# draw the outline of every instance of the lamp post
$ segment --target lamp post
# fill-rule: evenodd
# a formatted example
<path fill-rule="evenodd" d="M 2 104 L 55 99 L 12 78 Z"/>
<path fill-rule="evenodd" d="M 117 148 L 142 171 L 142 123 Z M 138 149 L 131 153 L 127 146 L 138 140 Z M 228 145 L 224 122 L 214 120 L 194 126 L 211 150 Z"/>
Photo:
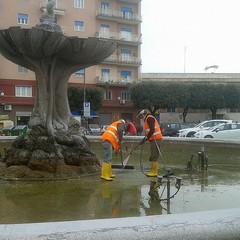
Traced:
<path fill-rule="evenodd" d="M 84 92 L 83 101 L 85 104 L 86 98 L 86 91 L 85 86 L 86 88 L 85 81 L 85 68 L 83 74 L 84 72 Z"/>

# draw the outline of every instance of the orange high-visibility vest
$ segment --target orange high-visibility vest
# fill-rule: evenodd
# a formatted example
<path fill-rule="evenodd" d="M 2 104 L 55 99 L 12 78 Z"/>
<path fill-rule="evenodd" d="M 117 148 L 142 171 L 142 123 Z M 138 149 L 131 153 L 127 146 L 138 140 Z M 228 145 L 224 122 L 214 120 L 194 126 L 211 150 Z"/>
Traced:
<path fill-rule="evenodd" d="M 144 129 L 146 136 L 147 136 L 150 131 L 150 128 L 147 122 L 148 117 L 152 116 L 150 117 L 154 118 L 155 122 L 154 120 L 154 131 L 153 135 L 149 138 L 149 142 L 150 141 L 154 139 L 162 139 L 162 134 L 160 128 L 160 127 L 157 120 L 156 119 L 156 118 L 151 115 L 147 115 L 145 119 L 144 120 Z"/>
<path fill-rule="evenodd" d="M 108 126 L 106 130 L 101 137 L 101 140 L 107 140 L 112 143 L 113 148 L 115 151 L 119 150 L 120 147 L 119 136 L 117 128 L 118 124 L 123 123 L 120 121 L 116 121 L 114 122 L 109 126 Z"/>

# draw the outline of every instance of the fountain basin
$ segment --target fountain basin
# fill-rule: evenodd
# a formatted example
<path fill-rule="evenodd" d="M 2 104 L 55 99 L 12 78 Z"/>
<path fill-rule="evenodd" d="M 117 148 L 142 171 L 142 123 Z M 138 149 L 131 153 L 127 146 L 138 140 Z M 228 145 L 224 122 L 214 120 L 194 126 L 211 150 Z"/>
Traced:
<path fill-rule="evenodd" d="M 170 200 L 170 206 L 168 206 L 166 201 L 149 201 L 150 197 L 148 194 L 151 180 L 156 178 L 147 178 L 142 171 L 146 171 L 149 167 L 148 161 L 149 149 L 148 144 L 144 144 L 143 149 L 139 148 L 131 155 L 128 164 L 134 166 L 134 170 L 112 169 L 116 176 L 113 182 L 106 182 L 100 179 L 100 172 L 71 179 L 50 181 L 43 180 L 39 181 L 10 181 L 0 180 L 1 187 L 0 190 L 1 201 L 0 210 L 0 223 L 5 224 L 30 223 L 60 221 L 69 221 L 133 217 L 143 217 L 153 215 L 179 214 L 195 212 L 218 210 L 236 208 L 240 207 L 239 201 L 240 193 L 240 165 L 239 154 L 240 152 L 238 143 L 206 141 L 200 141 L 186 140 L 175 138 L 166 138 L 163 143 L 161 149 L 164 160 L 168 168 L 171 168 L 175 175 L 182 178 L 181 188 L 177 195 Z M 198 151 L 204 146 L 208 159 L 208 171 L 195 169 L 190 171 L 186 169 L 186 165 L 192 154 L 195 154 L 194 164 L 197 160 Z M 91 147 L 100 160 L 104 158 L 101 144 L 98 137 L 89 136 Z M 125 138 L 123 145 L 123 159 L 127 158 L 129 150 L 143 137 Z M 166 172 L 160 158 L 159 165 L 159 175 L 164 175 Z M 117 164 L 121 164 L 121 157 L 116 155 L 113 159 L 113 163 Z M 12 143 L 1 140 L 1 152 L 3 151 L 2 147 Z M 163 188 L 159 188 L 159 195 L 161 195 Z M 172 192 L 176 190 L 173 185 Z"/>

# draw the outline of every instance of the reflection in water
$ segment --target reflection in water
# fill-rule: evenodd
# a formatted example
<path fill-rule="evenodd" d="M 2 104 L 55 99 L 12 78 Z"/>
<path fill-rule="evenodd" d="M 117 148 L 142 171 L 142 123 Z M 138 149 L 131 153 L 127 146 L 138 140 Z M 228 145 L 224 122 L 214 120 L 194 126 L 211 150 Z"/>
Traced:
<path fill-rule="evenodd" d="M 149 199 L 148 204 L 149 205 L 143 205 L 143 208 L 145 212 L 146 216 L 153 215 L 162 215 L 163 211 L 163 209 L 167 211 L 167 213 L 171 213 L 166 210 L 166 209 L 162 207 L 160 201 L 155 199 L 153 200 Z"/>
<path fill-rule="evenodd" d="M 179 213 L 240 207 L 239 199 L 240 197 L 240 164 L 240 149 L 223 147 L 218 148 L 211 146 L 204 148 L 208 153 L 208 171 L 190 171 L 186 169 L 186 162 L 190 157 L 192 152 L 198 152 L 199 146 L 189 144 L 185 146 L 174 144 L 162 145 L 162 152 L 167 165 L 170 166 L 175 175 L 182 178 L 181 188 L 177 195 L 171 199 L 169 205 L 164 201 L 152 201 L 148 194 L 150 187 L 150 182 L 155 178 L 148 178 L 142 174 L 139 162 L 141 152 L 137 150 L 131 156 L 129 164 L 134 165 L 135 170 L 115 170 L 116 177 L 113 182 L 100 181 L 99 174 L 83 177 L 79 179 L 58 181 L 18 182 L 13 182 L 0 181 L 0 223 L 16 223 L 39 222 L 90 219 L 124 217 L 154 215 L 173 213 L 171 214 Z M 101 144 L 93 146 L 101 157 Z M 165 170 L 160 162 L 160 175 L 165 175 Z M 144 165 L 147 167 L 148 163 L 143 157 Z M 161 195 L 161 188 L 159 194 Z"/>
<path fill-rule="evenodd" d="M 112 217 L 112 218 L 121 216 L 122 193 L 122 190 L 116 191 L 112 191 L 112 182 L 102 181 L 100 185 L 100 188 L 95 190 L 90 197 L 90 198 L 86 206 L 88 210 L 88 211 L 93 219 L 107 218 Z"/>
<path fill-rule="evenodd" d="M 200 175 L 199 181 L 201 188 L 202 193 L 206 188 L 208 185 L 208 173 L 204 171 L 203 171 L 199 173 Z"/>

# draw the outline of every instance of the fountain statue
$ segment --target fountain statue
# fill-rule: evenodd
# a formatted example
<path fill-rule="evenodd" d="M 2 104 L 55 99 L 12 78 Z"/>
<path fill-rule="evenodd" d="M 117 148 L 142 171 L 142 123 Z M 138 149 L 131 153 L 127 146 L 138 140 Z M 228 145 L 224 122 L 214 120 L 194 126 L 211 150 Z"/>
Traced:
<path fill-rule="evenodd" d="M 0 51 L 3 56 L 9 60 L 17 64 L 27 68 L 35 72 L 37 93 L 36 94 L 34 107 L 31 118 L 28 124 L 30 130 L 27 134 L 17 137 L 10 148 L 7 149 L 4 160 L 5 166 L 1 168 L 1 178 L 62 178 L 76 177 L 85 173 L 93 173 L 99 171 L 100 167 L 100 163 L 98 158 L 90 148 L 88 140 L 80 131 L 80 122 L 74 119 L 70 111 L 67 94 L 68 81 L 71 74 L 77 71 L 99 63 L 111 55 L 117 46 L 115 43 L 95 38 L 89 38 L 85 39 L 76 37 L 69 37 L 64 35 L 61 28 L 56 22 L 54 16 L 54 9 L 55 1 L 52 0 L 47 3 L 47 12 L 43 14 L 38 24 L 34 27 L 30 29 L 25 29 L 18 27 L 11 27 L 4 30 L 0 30 Z"/>

